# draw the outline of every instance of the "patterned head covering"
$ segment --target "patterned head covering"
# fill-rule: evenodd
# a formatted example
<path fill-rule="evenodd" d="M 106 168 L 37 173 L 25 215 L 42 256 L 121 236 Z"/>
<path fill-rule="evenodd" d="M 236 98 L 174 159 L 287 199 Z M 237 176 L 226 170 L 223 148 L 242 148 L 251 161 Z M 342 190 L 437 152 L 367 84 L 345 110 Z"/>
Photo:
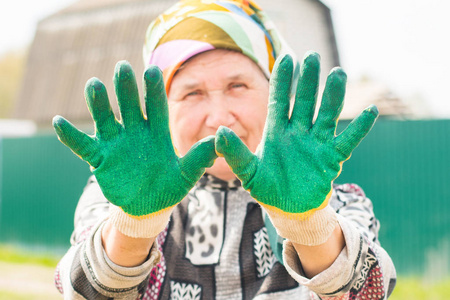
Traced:
<path fill-rule="evenodd" d="M 166 11 L 150 24 L 146 34 L 144 49 L 144 62 L 146 66 L 151 64 L 156 65 L 163 71 L 164 81 L 168 91 L 173 77 L 183 63 L 197 54 L 214 49 L 225 49 L 240 52 L 254 61 L 260 68 L 268 79 L 269 78 L 275 61 L 278 56 L 288 53 L 295 59 L 294 54 L 281 37 L 270 20 L 257 4 L 250 0 L 224 0 L 220 1 L 208 0 L 182 0 Z"/>

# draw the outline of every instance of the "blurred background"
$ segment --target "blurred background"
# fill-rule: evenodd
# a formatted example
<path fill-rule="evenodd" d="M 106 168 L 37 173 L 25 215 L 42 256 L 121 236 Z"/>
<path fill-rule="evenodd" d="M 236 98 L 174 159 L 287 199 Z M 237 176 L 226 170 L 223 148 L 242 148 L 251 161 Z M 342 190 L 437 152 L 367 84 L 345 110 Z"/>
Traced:
<path fill-rule="evenodd" d="M 337 183 L 352 182 L 359 184 L 373 201 L 375 212 L 381 223 L 380 241 L 393 258 L 400 281 L 391 299 L 450 299 L 450 155 L 450 98 L 447 92 L 450 63 L 450 19 L 447 15 L 450 10 L 450 2 L 443 0 L 376 1 L 360 0 L 258 0 L 258 4 L 268 13 L 300 59 L 308 49 L 319 52 L 322 58 L 322 83 L 333 66 L 342 66 L 348 75 L 347 96 L 339 127 L 341 131 L 362 109 L 373 103 L 377 105 L 381 115 L 373 130 L 345 164 Z M 142 47 L 146 29 L 155 16 L 173 4 L 176 0 L 45 0 L 41 1 L 15 0 L 0 11 L 0 299 L 61 299 L 53 285 L 52 273 L 57 262 L 68 248 L 75 206 L 90 173 L 88 165 L 80 160 L 58 141 L 51 127 L 51 118 L 58 113 L 88 133 L 94 130 L 83 96 L 84 83 L 94 75 L 104 82 L 113 100 L 112 78 L 115 62 L 125 59 L 132 63 L 138 78 L 143 72 Z M 23 288 L 24 279 L 29 287 Z M 115 100 L 112 107 L 117 111 Z"/>

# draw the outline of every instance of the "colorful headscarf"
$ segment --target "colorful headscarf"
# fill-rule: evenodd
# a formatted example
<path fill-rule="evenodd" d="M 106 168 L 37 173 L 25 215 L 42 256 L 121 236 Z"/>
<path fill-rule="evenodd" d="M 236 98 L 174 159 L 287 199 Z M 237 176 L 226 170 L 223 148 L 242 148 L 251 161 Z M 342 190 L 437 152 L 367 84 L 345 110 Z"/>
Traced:
<path fill-rule="evenodd" d="M 295 57 L 294 53 L 287 45 L 278 33 L 274 25 L 257 4 L 249 0 L 224 0 L 220 1 L 208 0 L 181 0 L 176 4 L 166 11 L 150 24 L 146 34 L 144 49 L 144 62 L 146 66 L 151 64 L 156 65 L 163 71 L 164 80 L 167 91 L 170 86 L 173 77 L 181 65 L 190 58 L 200 53 L 215 49 L 225 49 L 239 52 L 249 57 L 259 66 L 267 78 L 269 78 L 275 61 L 278 56 L 287 53 Z"/>

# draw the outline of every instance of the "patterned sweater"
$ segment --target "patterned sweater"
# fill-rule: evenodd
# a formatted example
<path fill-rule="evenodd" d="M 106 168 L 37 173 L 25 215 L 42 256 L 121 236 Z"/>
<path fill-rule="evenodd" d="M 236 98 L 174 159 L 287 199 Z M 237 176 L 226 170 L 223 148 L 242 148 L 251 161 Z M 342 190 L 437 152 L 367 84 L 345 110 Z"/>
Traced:
<path fill-rule="evenodd" d="M 104 197 L 94 177 L 91 177 L 78 204 L 75 215 L 75 229 L 71 238 L 71 247 L 59 263 L 55 273 L 56 286 L 66 299 L 276 299 L 386 299 L 393 290 L 396 280 L 395 269 L 389 256 L 379 244 L 377 237 L 379 224 L 373 214 L 372 203 L 358 186 L 349 184 L 335 186 L 330 204 L 337 212 L 339 223 L 343 231 L 346 245 L 334 263 L 327 269 L 311 279 L 304 277 L 298 256 L 292 244 L 285 240 L 282 249 L 284 262 L 280 262 L 271 247 L 261 208 L 240 185 L 239 181 L 224 182 L 206 174 L 176 208 L 166 229 L 158 236 L 146 261 L 140 266 L 127 268 L 116 265 L 106 255 L 101 243 L 101 231 L 108 216 L 109 203 Z"/>

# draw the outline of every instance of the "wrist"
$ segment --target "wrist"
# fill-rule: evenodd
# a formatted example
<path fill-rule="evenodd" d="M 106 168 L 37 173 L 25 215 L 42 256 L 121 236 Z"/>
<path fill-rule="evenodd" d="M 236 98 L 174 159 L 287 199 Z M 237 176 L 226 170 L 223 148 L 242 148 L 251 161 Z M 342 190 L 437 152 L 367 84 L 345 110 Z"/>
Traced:
<path fill-rule="evenodd" d="M 336 213 L 332 207 L 328 205 L 321 209 L 316 210 L 312 213 L 307 214 L 307 215 L 299 213 L 287 213 L 272 206 L 261 204 L 266 211 L 277 232 L 280 236 L 289 240 L 294 243 L 303 245 L 312 246 L 320 245 L 324 243 L 329 239 L 336 227 L 337 223 Z"/>
<path fill-rule="evenodd" d="M 109 219 L 112 225 L 121 233 L 129 237 L 136 238 L 151 238 L 155 237 L 164 230 L 168 223 L 173 210 L 176 205 L 148 215 L 140 216 L 134 216 L 126 213 L 119 207 L 111 204 L 110 209 L 110 217 Z"/>
<path fill-rule="evenodd" d="M 292 244 L 296 251 L 301 262 L 302 268 L 307 278 L 312 278 L 316 275 L 329 268 L 334 263 L 344 247 L 345 247 L 345 241 L 342 230 L 338 222 L 335 228 L 332 232 L 331 236 L 322 244 L 314 246 L 310 246 L 293 243 Z"/>
<path fill-rule="evenodd" d="M 102 245 L 108 258 L 116 264 L 123 267 L 132 267 L 140 265 L 146 261 L 156 237 L 148 238 L 133 238 L 123 234 L 109 221 L 108 219 L 102 228 L 101 236 L 102 238 Z"/>

